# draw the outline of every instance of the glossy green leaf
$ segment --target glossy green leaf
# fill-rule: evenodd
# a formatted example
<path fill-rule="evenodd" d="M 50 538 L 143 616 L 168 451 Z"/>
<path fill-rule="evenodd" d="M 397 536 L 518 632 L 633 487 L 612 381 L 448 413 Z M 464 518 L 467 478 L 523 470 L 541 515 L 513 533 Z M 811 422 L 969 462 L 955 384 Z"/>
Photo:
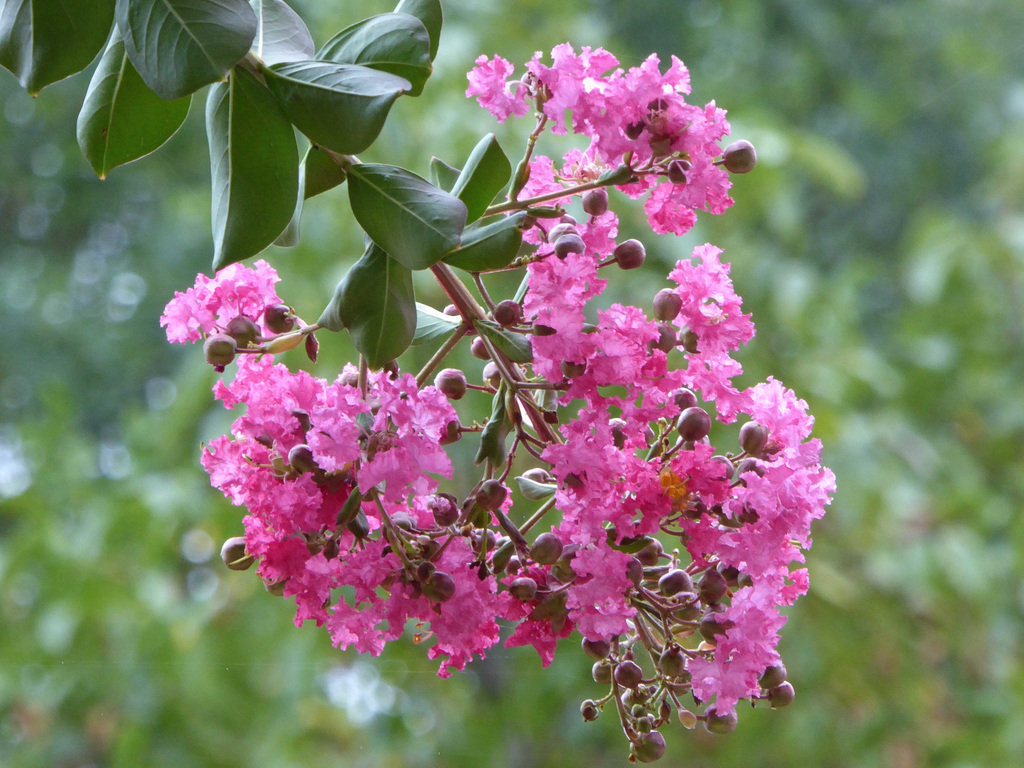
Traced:
<path fill-rule="evenodd" d="M 341 64 L 358 64 L 394 74 L 404 78 L 412 84 L 411 96 L 419 96 L 431 72 L 430 37 L 425 26 L 417 17 L 402 13 L 388 13 L 374 16 L 354 24 L 340 32 L 328 41 L 316 55 L 316 59 L 329 61 Z"/>
<path fill-rule="evenodd" d="M 308 199 L 344 183 L 347 175 L 344 169 L 325 151 L 311 145 L 308 149 L 302 163 L 304 182 L 303 198 Z"/>
<path fill-rule="evenodd" d="M 416 302 L 417 317 L 415 334 L 412 344 L 417 345 L 428 343 L 448 336 L 461 324 L 461 318 L 447 315 L 429 306 Z"/>
<path fill-rule="evenodd" d="M 298 156 L 293 129 L 269 91 L 248 71 L 238 68 L 231 72 L 228 82 L 215 84 L 208 94 L 206 120 L 211 158 L 213 231 L 215 251 L 213 268 L 218 269 L 254 255 L 272 243 L 289 223 L 295 210 L 298 193 Z"/>
<path fill-rule="evenodd" d="M 111 169 L 140 158 L 156 150 L 174 134 L 183 122 L 189 111 L 190 97 L 170 101 L 162 99 L 147 87 L 126 56 L 122 39 L 116 28 L 92 78 L 77 122 L 77 138 L 83 153 L 101 180 Z"/>
<path fill-rule="evenodd" d="M 305 197 L 305 165 L 300 163 L 298 169 L 298 191 L 294 211 L 288 224 L 272 244 L 281 247 L 293 247 L 299 244 L 301 218 Z"/>
<path fill-rule="evenodd" d="M 355 218 L 372 239 L 398 261 L 410 269 L 427 269 L 459 244 L 466 217 L 466 207 L 461 201 L 407 170 L 392 165 L 356 164 L 349 168 L 349 199 Z"/>
<path fill-rule="evenodd" d="M 365 356 L 371 368 L 379 368 L 405 351 L 413 340 L 416 328 L 416 307 L 411 272 L 392 258 L 376 244 L 371 242 L 362 257 L 351 268 L 336 288 L 334 296 L 317 323 L 335 332 L 347 328 L 358 351 Z"/>
<path fill-rule="evenodd" d="M 314 58 L 315 45 L 307 26 L 298 14 L 283 0 L 249 0 L 257 19 L 257 31 L 252 44 L 253 53 L 266 65 L 307 60 Z"/>
<path fill-rule="evenodd" d="M 205 85 L 224 79 L 233 66 L 248 53 L 257 31 L 257 19 L 252 7 L 243 0 L 117 0 L 116 17 L 128 57 L 148 86 L 163 98 L 172 99 L 192 93 Z"/>
<path fill-rule="evenodd" d="M 529 338 L 521 334 L 505 330 L 496 324 L 489 321 L 480 320 L 475 322 L 475 326 L 480 334 L 493 344 L 512 361 L 518 363 L 529 363 L 533 361 L 533 353 Z"/>
<path fill-rule="evenodd" d="M 492 401 L 492 409 L 491 414 L 481 433 L 480 443 L 475 458 L 475 463 L 480 464 L 489 459 L 493 467 L 499 467 L 504 464 L 507 456 L 506 438 L 510 431 L 512 424 L 508 414 L 505 395 L 507 386 L 502 382 Z"/>
<path fill-rule="evenodd" d="M 411 89 L 411 84 L 401 77 L 359 65 L 343 65 L 330 62 L 307 61 L 277 65 L 264 71 L 268 86 L 275 95 L 293 124 L 314 143 L 343 154 L 355 154 L 363 151 L 373 143 L 382 128 L 391 107 L 397 97 Z"/>
<path fill-rule="evenodd" d="M 523 476 L 518 476 L 514 478 L 525 498 L 536 501 L 543 500 L 552 496 L 557 491 L 557 484 L 540 483 Z"/>
<path fill-rule="evenodd" d="M 465 229 L 462 235 L 460 248 L 446 255 L 443 260 L 452 266 L 469 271 L 483 271 L 501 269 L 509 265 L 518 253 L 522 242 L 522 232 L 521 225 L 526 213 L 521 211 L 507 217 L 495 217 L 485 223 L 481 221 L 476 222 Z"/>
<path fill-rule="evenodd" d="M 401 0 L 395 9 L 395 13 L 405 13 L 419 18 L 426 28 L 430 36 L 430 57 L 431 61 L 436 57 L 443 21 L 443 14 L 440 0 Z"/>
<path fill-rule="evenodd" d="M 0 64 L 14 74 L 23 88 L 34 96 L 47 86 L 82 70 L 91 62 L 107 40 L 113 20 L 115 0 L 97 0 L 73 2 L 66 0 L 0 0 Z"/>
<path fill-rule="evenodd" d="M 461 172 L 460 169 L 454 167 L 448 164 L 436 157 L 432 157 L 429 164 L 429 174 L 430 181 L 433 185 L 446 191 L 450 192 L 454 186 Z"/>
<path fill-rule="evenodd" d="M 468 211 L 468 221 L 472 222 L 480 218 L 497 194 L 503 190 L 511 177 L 512 169 L 510 162 L 496 140 L 495 134 L 491 133 L 483 137 L 473 150 L 451 192 L 466 204 Z"/>

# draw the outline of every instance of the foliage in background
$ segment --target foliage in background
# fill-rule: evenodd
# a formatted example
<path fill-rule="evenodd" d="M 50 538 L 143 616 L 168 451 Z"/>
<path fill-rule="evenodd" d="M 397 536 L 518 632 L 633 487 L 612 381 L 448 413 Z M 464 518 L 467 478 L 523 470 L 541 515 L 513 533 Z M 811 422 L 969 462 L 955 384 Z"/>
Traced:
<path fill-rule="evenodd" d="M 516 62 L 561 40 L 631 51 L 681 55 L 706 96 L 715 93 L 734 118 L 734 133 L 754 140 L 762 162 L 735 186 L 736 210 L 681 239 L 663 238 L 647 250 L 667 265 L 705 239 L 724 246 L 746 307 L 771 335 L 756 338 L 743 359 L 749 381 L 773 372 L 808 398 L 841 488 L 809 562 L 815 588 L 796 610 L 782 648 L 798 698 L 782 718 L 762 710 L 743 715 L 743 727 L 729 737 L 696 736 L 684 761 L 691 766 L 876 765 L 1007 765 L 1024 750 L 1022 451 L 1024 251 L 1024 53 L 1014 35 L 1024 22 L 1013 4 L 991 4 L 981 13 L 952 4 L 698 3 L 623 4 L 525 3 L 482 11 L 470 3 L 449 2 L 446 35 L 426 100 L 399 102 L 379 142 L 389 155 L 464 157 L 487 125 L 460 93 L 475 55 L 498 51 Z M 391 648 L 380 665 L 333 651 L 314 630 L 294 631 L 289 608 L 252 591 L 252 581 L 212 567 L 213 544 L 236 532 L 236 513 L 209 488 L 196 463 L 199 442 L 224 430 L 211 413 L 208 371 L 166 349 L 156 319 L 166 299 L 209 263 L 208 163 L 197 113 L 161 153 L 100 184 L 79 156 L 72 127 L 87 75 L 53 86 L 34 103 L 6 76 L 0 80 L 0 293 L 6 342 L 0 376 L 0 705 L 0 761 L 18 765 L 433 765 L 618 765 L 614 722 L 581 723 L 574 704 L 594 690 L 585 663 L 565 653 L 544 676 L 533 652 L 495 654 L 442 686 L 412 648 Z M 275 256 L 298 309 L 315 313 L 361 247 L 354 232 L 340 230 L 345 191 L 309 204 L 302 246 Z M 314 30 L 336 28 L 391 4 L 300 3 Z M 657 290 L 640 276 L 628 291 L 637 304 Z M 326 369 L 352 353 L 324 348 Z"/>

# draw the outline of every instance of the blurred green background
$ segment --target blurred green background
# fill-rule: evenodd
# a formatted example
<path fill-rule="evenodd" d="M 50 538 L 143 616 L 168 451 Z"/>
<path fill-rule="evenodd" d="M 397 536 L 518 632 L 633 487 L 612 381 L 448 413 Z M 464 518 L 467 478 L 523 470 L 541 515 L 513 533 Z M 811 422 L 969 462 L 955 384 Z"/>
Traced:
<path fill-rule="evenodd" d="M 465 74 L 479 53 L 498 53 L 518 64 L 560 42 L 606 47 L 632 66 L 651 52 L 680 55 L 692 70 L 695 102 L 715 99 L 730 111 L 735 137 L 754 141 L 761 159 L 755 173 L 735 179 L 735 207 L 679 240 L 646 235 L 637 209 L 622 209 L 623 234 L 645 238 L 651 267 L 614 282 L 605 298 L 647 304 L 673 262 L 707 240 L 722 246 L 759 333 L 742 355 L 748 384 L 773 373 L 808 400 L 840 488 L 809 557 L 812 592 L 791 610 L 781 648 L 798 696 L 790 709 L 741 711 L 740 728 L 729 737 L 667 728 L 668 765 L 758 768 L 789 766 L 1010 766 L 1024 751 L 1024 235 L 1024 5 L 1004 2 L 731 0 L 601 2 L 518 0 L 494 5 L 452 0 L 434 75 L 422 99 L 399 101 L 381 139 L 364 159 L 397 161 L 423 174 L 431 153 L 459 165 L 482 133 L 495 129 L 510 155 L 518 154 L 527 121 L 497 127 L 464 96 Z M 583 724 L 578 702 L 598 692 L 574 640 L 545 672 L 532 649 L 500 649 L 447 682 L 411 641 L 392 645 L 379 660 L 333 651 L 325 631 L 292 626 L 292 606 L 265 594 L 255 577 L 224 570 L 216 553 L 223 538 L 241 533 L 240 513 L 210 487 L 198 463 L 199 443 L 225 431 L 231 417 L 211 402 L 213 374 L 196 349 L 170 348 L 156 322 L 165 302 L 210 265 L 208 166 L 199 95 L 184 129 L 159 152 L 98 182 L 78 152 L 74 126 L 89 72 L 52 86 L 34 101 L 0 72 L 0 634 L 0 764 L 31 768 L 103 766 L 620 766 L 627 746 L 611 716 Z M 300 247 L 266 254 L 284 278 L 280 291 L 307 319 L 315 319 L 360 244 L 341 188 L 308 204 Z M 391 8 L 391 3 L 295 0 L 319 43 L 351 21 Z M 324 337 L 319 372 L 329 377 L 352 352 L 342 337 Z M 423 283 L 426 301 L 443 301 Z"/>

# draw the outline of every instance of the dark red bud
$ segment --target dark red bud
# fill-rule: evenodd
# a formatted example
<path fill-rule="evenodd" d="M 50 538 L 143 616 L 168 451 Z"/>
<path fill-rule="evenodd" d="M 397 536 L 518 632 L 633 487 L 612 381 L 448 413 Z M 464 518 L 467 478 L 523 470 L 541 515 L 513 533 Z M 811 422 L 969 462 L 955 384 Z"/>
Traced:
<path fill-rule="evenodd" d="M 467 390 L 467 383 L 465 375 L 461 370 L 449 368 L 443 370 L 438 373 L 434 380 L 434 386 L 443 394 L 448 398 L 452 400 L 459 400 L 464 396 Z"/>
<path fill-rule="evenodd" d="M 456 586 L 454 581 L 450 575 L 441 571 L 434 571 L 426 581 L 422 583 L 422 590 L 425 597 L 435 602 L 445 602 L 453 597 L 456 590 Z"/>
<path fill-rule="evenodd" d="M 239 315 L 228 322 L 224 332 L 235 340 L 237 347 L 244 348 L 255 343 L 259 336 L 259 328 L 250 318 L 244 315 Z"/>
<path fill-rule="evenodd" d="M 231 363 L 235 357 L 236 349 L 236 343 L 234 339 L 226 334 L 213 334 L 204 342 L 204 353 L 207 361 L 212 365 L 222 367 Z"/>
<path fill-rule="evenodd" d="M 727 715 L 719 715 L 716 705 L 711 705 L 706 709 L 705 716 L 705 726 L 708 731 L 718 734 L 726 734 L 735 731 L 738 723 L 738 717 L 735 711 Z"/>
<path fill-rule="evenodd" d="M 490 355 L 486 345 L 482 337 L 476 337 L 471 343 L 470 350 L 472 355 L 482 360 L 490 360 Z"/>
<path fill-rule="evenodd" d="M 539 535 L 531 548 L 531 555 L 535 562 L 541 565 L 549 565 L 555 563 L 561 555 L 563 550 L 563 545 L 560 539 L 554 533 L 548 532 Z"/>
<path fill-rule="evenodd" d="M 515 598 L 524 602 L 533 600 L 536 596 L 538 586 L 535 580 L 529 577 L 520 577 L 513 580 L 509 586 L 509 593 Z"/>
<path fill-rule="evenodd" d="M 584 253 L 586 246 L 580 235 L 564 234 L 557 239 L 554 243 L 554 251 L 556 256 L 561 259 L 565 259 L 570 254 L 575 254 Z"/>
<path fill-rule="evenodd" d="M 601 215 L 608 210 L 608 194 L 607 189 L 603 187 L 587 191 L 582 197 L 582 203 L 583 209 L 588 215 L 596 217 Z"/>
<path fill-rule="evenodd" d="M 723 164 L 728 171 L 739 174 L 750 172 L 755 167 L 757 160 L 756 150 L 750 142 L 743 140 L 739 140 L 730 144 L 723 152 Z"/>
<path fill-rule="evenodd" d="M 621 686 L 626 688 L 635 689 L 642 683 L 643 673 L 639 665 L 632 661 L 627 660 L 620 663 L 615 667 L 614 676 L 615 681 Z"/>
<path fill-rule="evenodd" d="M 288 457 L 288 465 L 295 471 L 299 473 L 305 473 L 315 471 L 318 467 L 309 446 L 304 444 L 295 445 L 289 452 Z"/>
<path fill-rule="evenodd" d="M 497 304 L 493 312 L 495 322 L 504 327 L 511 326 L 519 322 L 522 317 L 522 309 L 519 303 L 512 300 L 504 300 Z"/>
<path fill-rule="evenodd" d="M 220 554 L 223 561 L 228 568 L 234 570 L 245 570 L 251 567 L 255 561 L 251 555 L 248 555 L 245 549 L 245 539 L 242 537 L 233 537 L 225 541 L 221 549 Z"/>
<path fill-rule="evenodd" d="M 678 431 L 683 440 L 689 442 L 695 442 L 704 438 L 709 434 L 712 424 L 711 416 L 702 408 L 694 406 L 684 410 L 678 420 Z"/>
<path fill-rule="evenodd" d="M 779 708 L 787 706 L 792 703 L 795 697 L 795 691 L 792 685 L 788 682 L 784 682 L 779 685 L 768 689 L 768 698 L 772 708 Z"/>
<path fill-rule="evenodd" d="M 561 237 L 569 234 L 579 236 L 580 233 L 575 223 L 561 222 L 552 227 L 547 236 L 547 241 L 553 244 Z"/>
<path fill-rule="evenodd" d="M 756 421 L 751 421 L 744 424 L 740 431 L 739 438 L 740 446 L 744 451 L 752 456 L 760 456 L 767 444 L 769 433 L 768 428 Z"/>
<path fill-rule="evenodd" d="M 485 509 L 492 511 L 500 508 L 507 497 L 508 489 L 498 480 L 491 479 L 482 483 L 477 492 L 476 499 L 478 504 Z"/>
<path fill-rule="evenodd" d="M 666 288 L 659 291 L 655 296 L 653 302 L 653 309 L 655 318 L 665 322 L 669 322 L 677 316 L 681 310 L 683 303 L 682 298 L 672 289 Z"/>
<path fill-rule="evenodd" d="M 609 641 L 605 640 L 594 640 L 584 639 L 582 642 L 583 651 L 591 658 L 599 660 L 607 658 L 611 650 L 611 645 Z"/>
<path fill-rule="evenodd" d="M 675 569 L 666 573 L 659 579 L 658 586 L 659 590 L 663 595 L 671 597 L 681 592 L 692 592 L 694 586 L 691 578 L 686 571 L 679 569 Z"/>
<path fill-rule="evenodd" d="M 297 322 L 296 318 L 290 307 L 281 304 L 266 306 L 263 316 L 264 323 L 268 330 L 276 334 L 286 333 L 294 328 Z"/>
<path fill-rule="evenodd" d="M 644 262 L 646 254 L 644 245 L 640 241 L 633 239 L 629 239 L 617 245 L 613 252 L 613 255 L 620 268 L 625 270 L 639 268 Z"/>

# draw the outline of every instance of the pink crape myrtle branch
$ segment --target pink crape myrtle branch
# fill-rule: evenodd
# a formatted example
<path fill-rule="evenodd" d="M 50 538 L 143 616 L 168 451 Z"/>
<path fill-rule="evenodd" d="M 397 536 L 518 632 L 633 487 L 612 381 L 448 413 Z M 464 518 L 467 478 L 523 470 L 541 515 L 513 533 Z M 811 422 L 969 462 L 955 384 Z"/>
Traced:
<path fill-rule="evenodd" d="M 777 648 L 783 610 L 809 588 L 803 563 L 812 521 L 822 516 L 836 485 L 823 465 L 806 403 L 773 378 L 743 389 L 735 383 L 743 368 L 731 355 L 755 334 L 717 247 L 706 243 L 678 262 L 646 310 L 616 303 L 587 322 L 586 307 L 605 290 L 612 264 L 626 271 L 642 265 L 646 249 L 637 239 L 621 240 L 608 189 L 641 198 L 653 232 L 681 234 L 692 227 L 699 209 L 719 214 L 731 205 L 729 174 L 750 171 L 756 156 L 747 142 L 718 147 L 729 128 L 722 108 L 688 105 L 689 74 L 677 58 L 662 73 L 656 56 L 627 71 L 607 51 L 556 46 L 550 67 L 535 56 L 520 80 L 501 57 L 477 59 L 467 90 L 500 121 L 535 110 L 537 118 L 505 203 L 488 208 L 487 215 L 526 211 L 523 239 L 534 247 L 507 267 L 525 271 L 525 294 L 495 301 L 479 273 L 471 274 L 483 306 L 451 267 L 440 261 L 430 269 L 451 303 L 444 311 L 458 319 L 454 331 L 414 378 L 394 360 L 378 372 L 350 364 L 332 381 L 288 368 L 272 357 L 302 344 L 315 360 L 317 326 L 304 324 L 276 293 L 277 274 L 265 261 L 228 267 L 172 299 L 161 320 L 171 342 L 203 341 L 207 358 L 220 372 L 237 359 L 233 380 L 219 380 L 213 391 L 226 407 L 240 412 L 230 431 L 205 448 L 202 459 L 213 485 L 244 510 L 244 535 L 227 541 L 221 554 L 231 569 L 255 568 L 270 592 L 295 600 L 297 625 L 309 620 L 327 629 L 335 645 L 377 655 L 414 619 L 445 677 L 499 642 L 499 622 L 513 626 L 506 646 L 532 645 L 547 667 L 560 640 L 577 631 L 605 694 L 582 702 L 585 721 L 613 707 L 636 761 L 655 761 L 666 751 L 661 729 L 672 719 L 721 734 L 736 728 L 739 700 L 786 706 L 794 696 Z M 455 472 L 444 446 L 459 439 L 478 440 L 479 477 L 461 500 L 442 488 Z M 590 144 L 555 161 L 534 151 L 545 128 L 582 135 Z M 464 341 L 485 364 L 479 379 L 442 364 Z M 464 424 L 454 403 L 490 396 L 488 421 Z M 522 500 L 513 502 L 508 476 L 518 460 L 534 466 L 515 478 Z M 725 426 L 742 419 L 738 445 L 721 444 Z M 583 220 L 565 213 L 574 197 L 582 197 Z"/>

